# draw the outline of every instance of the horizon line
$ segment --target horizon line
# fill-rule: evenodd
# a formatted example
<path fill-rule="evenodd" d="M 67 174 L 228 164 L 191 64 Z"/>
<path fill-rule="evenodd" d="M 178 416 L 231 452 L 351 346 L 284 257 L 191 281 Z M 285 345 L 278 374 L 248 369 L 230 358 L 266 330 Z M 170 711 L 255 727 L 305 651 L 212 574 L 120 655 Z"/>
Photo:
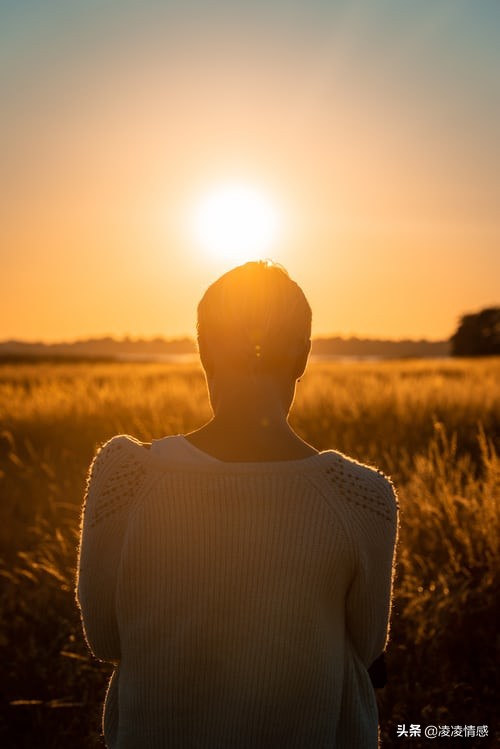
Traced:
<path fill-rule="evenodd" d="M 96 336 L 79 337 L 71 339 L 61 339 L 53 340 L 18 338 L 13 337 L 0 339 L 0 345 L 11 344 L 52 346 L 71 345 L 93 342 L 111 341 L 115 343 L 171 343 L 191 341 L 196 345 L 196 336 L 182 334 L 171 337 L 160 335 L 143 336 L 126 334 L 115 336 L 107 333 Z M 311 336 L 311 341 L 339 339 L 346 341 L 371 341 L 397 343 L 401 342 L 428 343 L 441 343 L 450 341 L 451 336 L 444 338 L 410 337 L 400 337 L 396 338 L 376 336 L 366 336 L 359 334 L 322 333 Z"/>

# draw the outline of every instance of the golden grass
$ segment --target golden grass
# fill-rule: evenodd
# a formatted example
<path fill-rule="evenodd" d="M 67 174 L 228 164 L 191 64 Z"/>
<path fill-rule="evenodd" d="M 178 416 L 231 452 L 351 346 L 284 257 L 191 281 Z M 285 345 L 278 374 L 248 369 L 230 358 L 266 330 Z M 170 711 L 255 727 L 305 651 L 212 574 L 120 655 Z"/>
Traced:
<path fill-rule="evenodd" d="M 401 499 L 401 530 L 391 640 L 388 652 L 389 684 L 379 695 L 383 747 L 400 746 L 394 730 L 397 723 L 488 724 L 494 732 L 498 690 L 495 664 L 498 660 L 499 582 L 499 463 L 496 451 L 500 429 L 500 360 L 486 359 L 335 364 L 314 362 L 300 383 L 291 421 L 302 436 L 320 449 L 332 447 L 380 467 L 394 477 Z M 202 372 L 196 365 L 62 363 L 0 366 L 0 579 L 0 651 L 5 668 L 0 735 L 1 746 L 99 747 L 99 712 L 108 668 L 91 660 L 83 642 L 72 595 L 80 505 L 87 466 L 97 445 L 120 431 L 145 440 L 189 430 L 207 420 L 209 412 Z M 494 746 L 499 736 L 468 741 L 468 746 Z M 424 740 L 412 739 L 412 747 L 424 747 Z"/>

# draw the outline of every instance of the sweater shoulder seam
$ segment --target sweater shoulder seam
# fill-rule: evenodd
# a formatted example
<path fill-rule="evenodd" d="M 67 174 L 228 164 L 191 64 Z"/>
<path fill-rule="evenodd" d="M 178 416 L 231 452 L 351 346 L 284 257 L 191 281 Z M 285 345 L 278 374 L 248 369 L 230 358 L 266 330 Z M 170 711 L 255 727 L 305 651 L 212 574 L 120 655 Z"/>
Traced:
<path fill-rule="evenodd" d="M 399 506 L 395 489 L 391 479 L 376 468 L 358 462 L 341 454 L 331 451 L 331 458 L 322 470 L 318 472 L 320 481 L 335 486 L 339 496 L 348 504 L 377 515 L 392 524 L 396 524 Z"/>
<path fill-rule="evenodd" d="M 92 527 L 132 506 L 146 477 L 146 468 L 137 449 L 143 449 L 141 443 L 127 435 L 117 435 L 104 444 L 97 452 L 89 471 L 85 495 L 84 510 L 88 517 L 89 526 Z"/>

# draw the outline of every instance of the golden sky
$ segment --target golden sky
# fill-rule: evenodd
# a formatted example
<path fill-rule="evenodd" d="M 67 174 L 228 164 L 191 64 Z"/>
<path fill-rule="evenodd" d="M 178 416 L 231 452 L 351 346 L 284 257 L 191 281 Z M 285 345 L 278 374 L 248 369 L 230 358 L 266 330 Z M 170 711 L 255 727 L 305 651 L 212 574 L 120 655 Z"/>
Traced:
<path fill-rule="evenodd" d="M 0 338 L 63 340 L 104 335 L 175 336 L 194 334 L 196 304 L 209 282 L 242 259 L 214 254 L 197 242 L 192 224 L 198 199 L 230 181 L 257 187 L 273 200 L 281 217 L 282 232 L 263 254 L 283 264 L 304 289 L 313 309 L 313 333 L 395 338 L 448 338 L 462 313 L 499 303 L 500 245 L 500 49 L 497 42 L 500 6 L 496 1 L 434 0 L 406 3 L 386 0 L 265 2 L 157 2 L 150 0 L 12 3 L 0 1 L 0 95 L 3 103 L 0 124 Z"/>

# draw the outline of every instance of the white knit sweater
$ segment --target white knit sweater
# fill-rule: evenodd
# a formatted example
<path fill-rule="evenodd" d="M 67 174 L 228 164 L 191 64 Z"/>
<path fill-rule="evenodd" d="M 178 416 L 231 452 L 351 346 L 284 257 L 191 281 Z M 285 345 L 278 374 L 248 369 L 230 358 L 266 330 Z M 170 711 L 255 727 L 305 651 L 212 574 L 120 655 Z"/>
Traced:
<path fill-rule="evenodd" d="M 88 643 L 96 657 L 116 664 L 105 704 L 104 731 L 107 745 L 113 749 L 367 749 L 377 748 L 378 719 L 375 697 L 367 669 L 384 649 L 388 628 L 398 508 L 391 482 L 378 472 L 330 450 L 298 461 L 233 463 L 212 460 L 193 465 L 168 461 L 132 438 L 123 435 L 113 438 L 100 451 L 92 464 L 83 520 L 77 593 Z"/>

